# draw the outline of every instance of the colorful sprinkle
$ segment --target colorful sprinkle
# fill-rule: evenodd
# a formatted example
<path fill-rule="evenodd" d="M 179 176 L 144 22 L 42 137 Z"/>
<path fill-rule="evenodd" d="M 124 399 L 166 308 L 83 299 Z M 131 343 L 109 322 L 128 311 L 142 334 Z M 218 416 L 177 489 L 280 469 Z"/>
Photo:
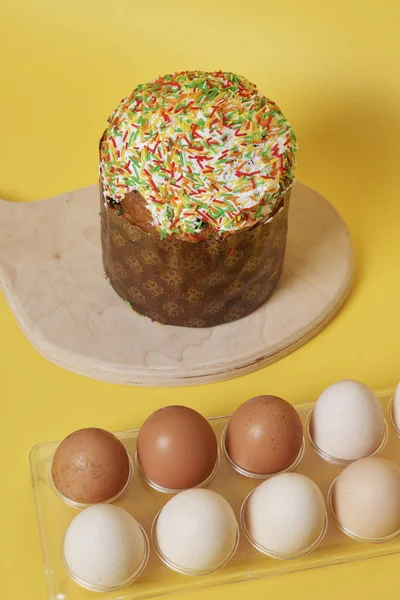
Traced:
<path fill-rule="evenodd" d="M 155 225 L 163 238 L 173 233 L 182 236 L 198 234 L 206 222 L 217 233 L 223 234 L 236 231 L 267 219 L 278 202 L 293 184 L 297 145 L 295 136 L 289 124 L 275 103 L 261 94 L 255 86 L 243 77 L 231 73 L 191 71 L 158 77 L 150 83 L 137 86 L 130 96 L 124 99 L 108 120 L 109 125 L 102 140 L 100 152 L 100 174 L 106 202 L 113 204 L 121 202 L 130 190 L 138 190 L 145 199 Z"/>

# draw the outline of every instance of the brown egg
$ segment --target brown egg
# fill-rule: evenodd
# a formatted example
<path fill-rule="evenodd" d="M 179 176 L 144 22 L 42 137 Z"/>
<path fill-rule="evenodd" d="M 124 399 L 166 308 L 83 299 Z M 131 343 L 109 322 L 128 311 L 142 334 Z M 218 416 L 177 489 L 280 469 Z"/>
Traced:
<path fill-rule="evenodd" d="M 279 472 L 287 468 L 294 462 L 300 451 L 302 445 L 303 435 L 302 423 L 296 410 L 287 402 L 281 398 L 274 396 L 257 396 L 247 401 L 238 408 L 232 416 L 228 424 L 225 441 L 227 453 L 234 463 L 243 469 L 255 474 L 271 474 Z"/>
<path fill-rule="evenodd" d="M 332 505 L 335 516 L 341 526 L 356 536 L 373 540 L 378 540 L 394 534 L 400 529 L 400 470 L 399 466 L 388 460 L 376 457 L 367 457 L 354 462 L 345 468 L 337 478 L 332 490 Z"/>
<path fill-rule="evenodd" d="M 209 422 L 200 414 L 192 409 L 182 406 L 168 406 L 153 413 L 145 422 L 140 430 L 137 443 L 137 452 L 138 460 L 145 476 L 151 482 L 161 487 L 176 490 L 181 490 L 197 486 L 207 479 L 213 471 L 217 458 L 218 453 L 216 436 Z"/>
<path fill-rule="evenodd" d="M 64 439 L 58 447 L 53 458 L 51 473 L 54 485 L 63 496 L 75 502 L 83 504 L 93 504 L 107 501 L 120 493 L 127 483 L 130 472 L 129 459 L 125 447 L 114 435 L 104 430 L 95 428 L 88 428 L 74 432 Z"/>

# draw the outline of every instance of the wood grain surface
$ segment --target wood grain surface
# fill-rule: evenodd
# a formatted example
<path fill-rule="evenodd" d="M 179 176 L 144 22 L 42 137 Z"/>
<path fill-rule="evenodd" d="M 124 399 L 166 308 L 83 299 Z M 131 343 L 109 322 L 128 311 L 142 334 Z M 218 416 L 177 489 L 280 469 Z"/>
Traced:
<path fill-rule="evenodd" d="M 287 249 L 283 274 L 276 290 L 266 304 L 247 317 L 235 322 L 207 329 L 193 329 L 160 325 L 136 314 L 122 301 L 104 279 L 100 243 L 100 225 L 98 213 L 98 189 L 96 185 L 37 202 L 19 203 L 0 200 L 0 285 L 15 316 L 26 337 L 43 356 L 70 371 L 103 381 L 131 385 L 160 386 L 190 385 L 223 380 L 245 374 L 272 363 L 311 339 L 333 318 L 346 298 L 351 282 L 353 267 L 352 246 L 346 226 L 334 208 L 323 196 L 298 182 L 292 192 Z"/>

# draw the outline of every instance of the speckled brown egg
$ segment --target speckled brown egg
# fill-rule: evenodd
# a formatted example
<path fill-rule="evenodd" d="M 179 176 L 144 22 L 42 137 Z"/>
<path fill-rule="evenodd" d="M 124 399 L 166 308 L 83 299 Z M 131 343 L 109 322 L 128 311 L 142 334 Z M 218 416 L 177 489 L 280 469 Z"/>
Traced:
<path fill-rule="evenodd" d="M 153 413 L 145 422 L 139 432 L 137 444 L 137 455 L 142 471 L 147 479 L 158 486 L 173 490 L 182 490 L 197 486 L 206 480 L 211 474 L 216 464 L 218 451 L 216 436 L 210 424 L 204 417 L 194 410 L 183 406 L 168 406 Z"/>
<path fill-rule="evenodd" d="M 277 473 L 289 467 L 296 459 L 302 446 L 303 434 L 302 424 L 298 414 L 294 407 L 280 397 L 264 395 L 252 398 L 241 405 L 232 416 L 228 424 L 225 441 L 227 453 L 234 463 L 248 472 L 256 474 L 270 474 Z"/>
<path fill-rule="evenodd" d="M 74 432 L 64 439 L 57 448 L 52 463 L 51 473 L 54 485 L 63 496 L 74 502 L 88 505 L 107 501 L 119 494 L 127 483 L 130 473 L 129 459 L 124 445 L 112 433 L 96 428 L 86 428 Z"/>

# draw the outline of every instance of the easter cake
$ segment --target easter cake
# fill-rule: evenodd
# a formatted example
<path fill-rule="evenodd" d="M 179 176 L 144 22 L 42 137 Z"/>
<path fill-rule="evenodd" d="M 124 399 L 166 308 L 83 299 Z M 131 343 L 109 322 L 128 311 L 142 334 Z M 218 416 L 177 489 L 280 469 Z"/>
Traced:
<path fill-rule="evenodd" d="M 276 104 L 260 93 L 254 84 L 233 73 L 192 71 L 167 75 L 136 87 L 111 115 L 100 143 L 101 230 L 105 273 L 114 289 L 135 311 L 161 323 L 190 327 L 208 327 L 236 320 L 250 313 L 263 304 L 277 285 L 282 269 L 285 248 L 290 194 L 294 181 L 296 138 L 289 124 Z"/>

